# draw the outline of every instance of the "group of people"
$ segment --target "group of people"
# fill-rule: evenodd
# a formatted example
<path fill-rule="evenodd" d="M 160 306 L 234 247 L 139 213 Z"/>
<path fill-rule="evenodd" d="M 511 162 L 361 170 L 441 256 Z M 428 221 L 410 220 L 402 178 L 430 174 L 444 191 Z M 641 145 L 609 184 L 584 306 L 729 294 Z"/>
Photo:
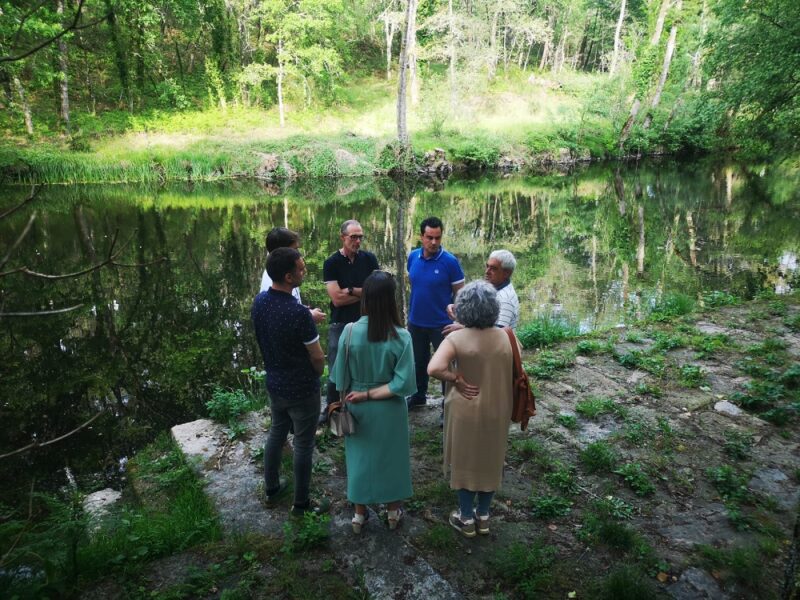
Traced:
<path fill-rule="evenodd" d="M 502 328 L 515 328 L 519 317 L 519 303 L 510 280 L 517 262 L 508 250 L 493 251 L 486 262 L 485 279 L 467 284 L 459 260 L 442 247 L 443 223 L 435 216 L 420 223 L 420 246 L 409 254 L 407 266 L 411 289 L 407 329 L 403 327 L 396 299 L 396 278 L 381 269 L 375 255 L 361 248 L 365 234 L 357 220 L 344 221 L 340 231 L 342 246 L 323 263 L 323 278 L 330 301 L 328 348 L 329 377 L 326 400 L 329 404 L 341 398 L 357 421 L 356 433 L 345 438 L 348 500 L 354 505 L 353 530 L 359 534 L 368 518 L 368 505 L 386 504 L 389 529 L 396 529 L 403 516 L 402 501 L 412 496 L 408 418 L 408 409 L 425 404 L 430 376 L 440 380 L 446 388 L 443 409 L 443 466 L 458 497 L 458 509 L 450 514 L 449 523 L 467 537 L 489 533 L 489 508 L 494 493 L 500 486 L 512 408 L 512 340 Z M 273 417 L 264 452 L 265 502 L 273 507 L 289 486 L 279 472 L 281 453 L 290 430 L 293 434 L 294 503 L 291 512 L 295 517 L 309 511 L 324 512 L 330 506 L 326 498 L 312 503 L 309 489 L 316 428 L 327 420 L 327 411 L 320 414 L 319 378 L 326 365 L 316 326 L 326 318 L 324 311 L 303 306 L 298 289 L 307 275 L 296 232 L 277 227 L 267 235 L 267 262 L 260 292 L 253 302 L 252 319 L 265 367 Z"/>

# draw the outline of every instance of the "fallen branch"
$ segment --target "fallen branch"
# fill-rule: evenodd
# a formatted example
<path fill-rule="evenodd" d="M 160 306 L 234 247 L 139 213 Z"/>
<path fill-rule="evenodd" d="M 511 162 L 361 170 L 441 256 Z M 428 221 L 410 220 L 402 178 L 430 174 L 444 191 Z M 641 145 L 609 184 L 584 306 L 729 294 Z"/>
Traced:
<path fill-rule="evenodd" d="M 0 263 L 0 269 L 2 269 L 9 260 L 13 252 L 27 235 L 31 228 L 36 217 L 35 213 L 30 217 L 28 222 L 23 230 Z M 0 274 L 1 277 L 4 274 Z"/>
<path fill-rule="evenodd" d="M 49 310 L 39 311 L 15 312 L 0 312 L 0 318 L 7 317 L 24 317 L 48 315 L 59 314 L 69 312 L 77 309 L 84 305 L 82 303 L 66 308 Z"/>
<path fill-rule="evenodd" d="M 71 431 L 53 439 L 40 443 L 35 441 L 28 445 L 10 452 L 0 455 L 0 460 L 29 450 L 35 448 L 44 447 L 61 441 L 75 434 L 89 425 L 106 412 L 102 410 Z"/>
<path fill-rule="evenodd" d="M 33 186 L 30 195 L 24 200 L 19 204 L 11 208 L 0 214 L 0 220 L 1 220 L 7 217 L 23 207 L 34 199 L 39 193 L 42 187 Z"/>

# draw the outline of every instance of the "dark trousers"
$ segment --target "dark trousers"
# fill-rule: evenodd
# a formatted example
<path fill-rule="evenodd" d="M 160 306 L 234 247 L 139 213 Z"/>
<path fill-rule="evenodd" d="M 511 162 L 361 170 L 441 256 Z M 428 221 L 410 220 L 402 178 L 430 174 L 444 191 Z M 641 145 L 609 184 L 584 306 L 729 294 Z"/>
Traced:
<path fill-rule="evenodd" d="M 279 470 L 282 452 L 291 424 L 294 432 L 293 448 L 294 500 L 295 505 L 306 505 L 309 499 L 309 493 L 315 436 L 320 408 L 320 398 L 318 393 L 307 397 L 288 399 L 271 396 L 271 410 L 272 422 L 265 445 L 264 459 L 265 481 L 266 491 L 275 490 L 279 485 Z"/>
<path fill-rule="evenodd" d="M 435 353 L 444 338 L 442 332 L 442 328 L 422 328 L 409 323 L 408 330 L 411 336 L 415 364 L 415 368 L 417 391 L 414 397 L 424 402 L 426 397 L 429 379 L 427 372 L 427 368 L 431 355 L 430 347 L 432 346 Z"/>
<path fill-rule="evenodd" d="M 339 393 L 336 389 L 335 385 L 331 379 L 331 376 L 338 352 L 338 344 L 343 330 L 347 323 L 341 323 L 338 322 L 329 324 L 328 337 L 328 346 L 327 350 L 328 368 L 329 376 L 326 389 L 326 404 L 330 404 L 339 400 Z"/>

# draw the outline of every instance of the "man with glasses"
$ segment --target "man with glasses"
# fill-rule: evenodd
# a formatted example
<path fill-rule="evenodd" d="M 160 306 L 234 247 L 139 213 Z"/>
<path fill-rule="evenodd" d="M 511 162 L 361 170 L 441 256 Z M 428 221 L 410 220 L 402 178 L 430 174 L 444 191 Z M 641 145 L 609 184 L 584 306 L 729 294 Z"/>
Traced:
<path fill-rule="evenodd" d="M 363 229 L 357 220 L 346 220 L 340 229 L 341 248 L 332 254 L 323 264 L 323 278 L 330 301 L 330 323 L 328 337 L 328 356 L 329 373 L 332 372 L 337 353 L 339 339 L 346 324 L 357 321 L 360 317 L 360 306 L 363 282 L 372 272 L 380 268 L 376 256 L 360 248 L 364 237 Z M 338 400 L 340 395 L 329 378 L 326 399 L 327 405 Z M 323 425 L 327 420 L 327 409 L 319 416 L 319 424 Z"/>
<path fill-rule="evenodd" d="M 452 323 L 452 319 L 448 316 L 447 309 L 458 291 L 464 286 L 465 275 L 456 257 L 442 248 L 443 223 L 438 217 L 430 217 L 421 222 L 420 228 L 421 248 L 415 249 L 408 256 L 407 267 L 411 288 L 410 303 L 408 317 L 408 330 L 411 335 L 415 362 L 417 392 L 407 399 L 408 408 L 425 405 L 428 383 L 427 367 L 430 357 L 430 346 L 436 351 L 444 336 L 443 329 Z"/>
<path fill-rule="evenodd" d="M 303 283 L 307 272 L 304 261 L 297 249 L 282 247 L 270 252 L 267 261 L 267 272 L 272 280 L 271 288 L 257 295 L 252 306 L 251 315 L 257 340 L 265 365 L 267 387 L 270 398 L 271 424 L 264 451 L 265 488 L 263 501 L 270 507 L 274 507 L 287 489 L 288 479 L 279 476 L 283 447 L 291 427 L 294 432 L 293 453 L 294 495 L 293 516 L 301 516 L 307 512 L 323 512 L 330 506 L 327 500 L 312 506 L 310 496 L 310 483 L 316 426 L 320 407 L 319 388 L 325 360 L 314 319 L 307 308 L 298 303 L 292 292 Z"/>

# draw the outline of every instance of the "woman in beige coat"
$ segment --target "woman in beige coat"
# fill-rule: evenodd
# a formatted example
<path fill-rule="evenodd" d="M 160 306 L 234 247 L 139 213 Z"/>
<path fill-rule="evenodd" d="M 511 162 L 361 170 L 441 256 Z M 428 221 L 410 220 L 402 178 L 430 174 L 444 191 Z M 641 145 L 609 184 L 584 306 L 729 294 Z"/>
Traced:
<path fill-rule="evenodd" d="M 457 320 L 465 328 L 448 334 L 427 366 L 429 375 L 448 383 L 444 409 L 444 469 L 450 473 L 450 487 L 458 491 L 459 509 L 450 515 L 449 523 L 467 537 L 489 533 L 489 507 L 494 493 L 500 486 L 512 411 L 512 389 L 513 353 L 507 332 L 494 326 L 499 310 L 496 289 L 486 281 L 475 281 L 464 287 L 455 299 L 455 313 Z"/>

